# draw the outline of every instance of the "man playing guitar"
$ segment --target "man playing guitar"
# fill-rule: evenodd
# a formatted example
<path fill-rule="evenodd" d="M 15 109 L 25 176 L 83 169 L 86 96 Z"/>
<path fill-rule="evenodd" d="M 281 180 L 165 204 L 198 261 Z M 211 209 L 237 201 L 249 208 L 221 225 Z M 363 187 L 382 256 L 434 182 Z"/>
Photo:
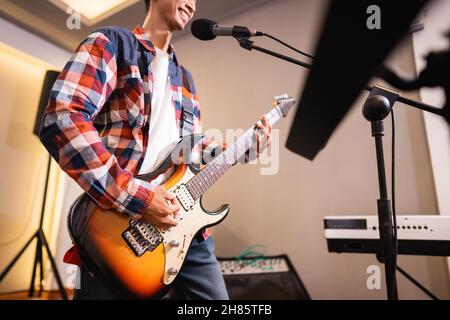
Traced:
<path fill-rule="evenodd" d="M 103 27 L 90 34 L 79 46 L 60 74 L 52 89 L 50 100 L 46 110 L 40 136 L 43 144 L 65 172 L 74 179 L 101 208 L 110 209 L 141 220 L 162 229 L 178 225 L 180 205 L 174 194 L 168 191 L 161 185 L 165 177 L 164 173 L 150 181 L 135 179 L 136 175 L 151 172 L 157 164 L 158 154 L 186 132 L 201 133 L 200 111 L 192 75 L 180 65 L 170 42 L 174 32 L 182 30 L 192 18 L 196 9 L 196 0 L 145 0 L 147 14 L 143 24 L 132 31 L 119 27 Z M 174 286 L 179 297 L 191 299 L 229 299 L 224 282 L 214 251 L 214 242 L 206 228 L 195 237 Z M 79 262 L 81 269 L 81 288 L 75 291 L 75 299 L 117 299 L 121 296 L 87 271 L 78 257 L 76 248 L 72 248 L 66 256 L 68 262 Z M 263 116 L 262 124 L 257 124 L 265 136 L 258 135 L 257 149 L 269 143 L 271 127 Z M 206 138 L 202 145 L 205 149 L 210 140 Z"/>

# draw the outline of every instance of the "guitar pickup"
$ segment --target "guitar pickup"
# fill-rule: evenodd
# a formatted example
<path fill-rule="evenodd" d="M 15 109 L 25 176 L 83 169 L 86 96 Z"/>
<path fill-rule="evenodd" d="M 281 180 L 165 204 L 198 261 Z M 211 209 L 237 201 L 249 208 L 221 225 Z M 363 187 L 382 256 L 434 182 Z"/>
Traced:
<path fill-rule="evenodd" d="M 178 200 L 184 209 L 186 211 L 191 210 L 195 203 L 195 201 L 191 194 L 187 188 L 186 185 L 182 184 L 175 189 L 174 192 Z"/>

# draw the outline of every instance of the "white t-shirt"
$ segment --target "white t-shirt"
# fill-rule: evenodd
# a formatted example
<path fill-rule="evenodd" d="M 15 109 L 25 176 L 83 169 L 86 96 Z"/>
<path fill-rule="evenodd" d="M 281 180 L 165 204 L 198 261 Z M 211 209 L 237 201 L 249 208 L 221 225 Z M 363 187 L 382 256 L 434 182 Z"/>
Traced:
<path fill-rule="evenodd" d="M 156 53 L 151 65 L 151 69 L 153 76 L 153 84 L 150 119 L 149 130 L 148 144 L 144 160 L 140 169 L 139 174 L 151 173 L 160 163 L 164 158 L 173 143 L 179 140 L 179 130 L 176 119 L 175 109 L 172 98 L 172 93 L 170 81 L 168 74 L 169 64 L 169 57 L 168 53 L 156 48 Z"/>

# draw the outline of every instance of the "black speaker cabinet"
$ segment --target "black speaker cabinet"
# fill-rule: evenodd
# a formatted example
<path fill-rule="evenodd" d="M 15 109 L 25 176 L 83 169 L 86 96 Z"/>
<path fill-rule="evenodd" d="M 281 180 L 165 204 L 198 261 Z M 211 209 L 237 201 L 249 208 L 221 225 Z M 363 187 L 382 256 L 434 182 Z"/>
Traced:
<path fill-rule="evenodd" d="M 310 297 L 300 278 L 291 263 L 287 255 L 280 255 L 276 256 L 255 257 L 235 258 L 218 258 L 225 281 L 230 299 L 235 300 L 310 300 Z"/>
<path fill-rule="evenodd" d="M 41 126 L 41 122 L 43 117 L 44 111 L 47 105 L 50 98 L 51 90 L 60 72 L 57 71 L 50 70 L 46 72 L 44 80 L 43 87 L 41 93 L 38 109 L 34 126 L 33 133 L 39 137 L 39 131 Z"/>

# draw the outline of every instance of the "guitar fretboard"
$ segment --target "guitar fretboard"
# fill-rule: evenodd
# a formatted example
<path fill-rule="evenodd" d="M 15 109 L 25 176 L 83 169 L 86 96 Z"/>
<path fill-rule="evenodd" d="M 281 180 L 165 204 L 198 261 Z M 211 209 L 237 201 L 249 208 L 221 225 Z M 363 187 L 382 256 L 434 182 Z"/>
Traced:
<path fill-rule="evenodd" d="M 230 169 L 235 164 L 244 157 L 246 152 L 251 148 L 256 140 L 255 130 L 256 124 L 250 128 L 231 145 L 224 151 L 207 164 L 200 172 L 189 181 L 186 185 L 193 198 L 196 200 L 204 193 Z M 272 126 L 280 119 L 285 116 L 294 103 L 294 100 L 285 98 L 282 104 L 274 107 L 270 112 L 265 115 L 267 121 Z M 258 123 L 262 123 L 259 120 Z"/>
<path fill-rule="evenodd" d="M 247 150 L 249 150 L 252 145 L 254 137 L 254 131 L 253 128 L 246 131 L 234 144 L 229 147 L 210 162 L 194 177 L 186 184 L 189 191 L 194 199 L 197 199 L 206 191 L 228 171 L 240 158 L 244 156 Z"/>

